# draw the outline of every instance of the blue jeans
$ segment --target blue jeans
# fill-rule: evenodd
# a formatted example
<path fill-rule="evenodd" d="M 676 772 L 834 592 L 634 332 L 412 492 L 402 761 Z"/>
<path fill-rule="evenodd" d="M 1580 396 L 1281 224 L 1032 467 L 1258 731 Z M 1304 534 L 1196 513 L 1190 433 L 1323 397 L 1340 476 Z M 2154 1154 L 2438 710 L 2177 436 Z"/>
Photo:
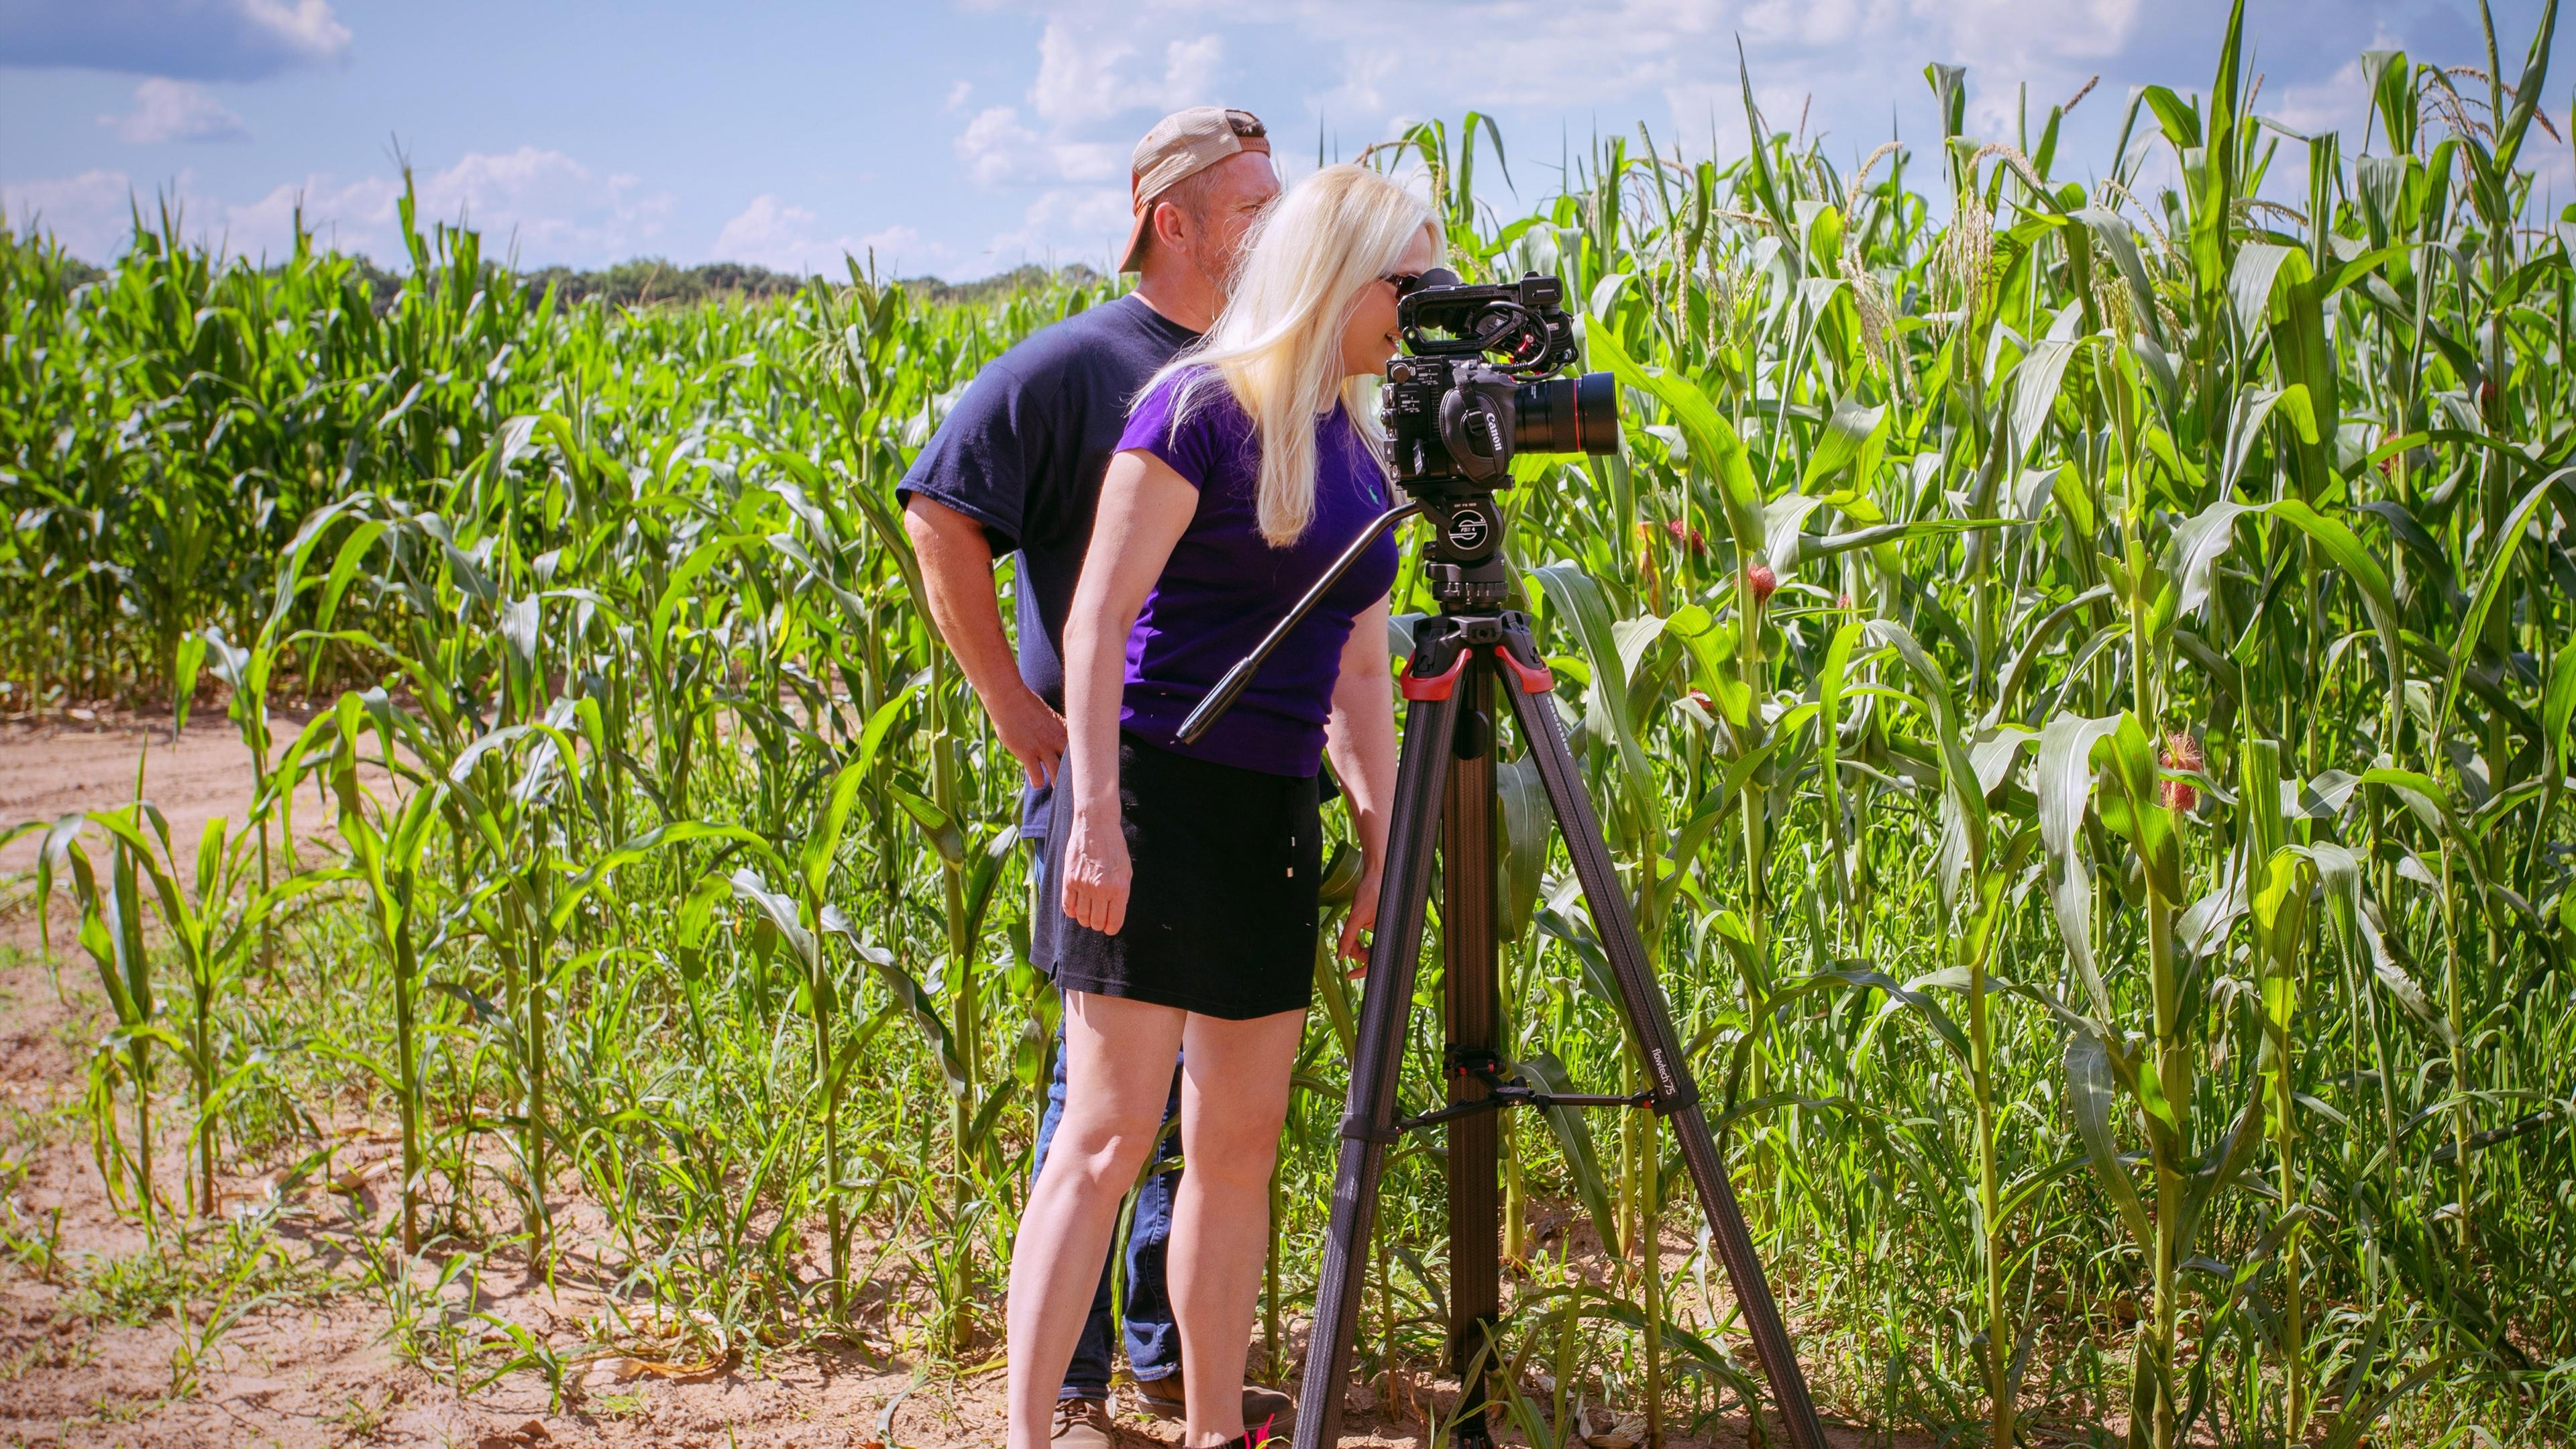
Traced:
<path fill-rule="evenodd" d="M 1173 1201 L 1179 1183 L 1181 1150 L 1177 1131 L 1171 1130 L 1179 1115 L 1179 1078 L 1177 1066 L 1155 1161 L 1172 1164 L 1149 1177 L 1138 1192 L 1126 1243 L 1125 1347 L 1132 1374 L 1139 1381 L 1159 1380 L 1179 1371 L 1180 1346 L 1166 1281 L 1166 1252 L 1171 1233 Z M 1106 1399 L 1113 1369 L 1112 1261 L 1104 1261 L 1096 1292 L 1058 1397 Z M 1054 1067 L 1034 1154 L 1032 1177 L 1041 1169 L 1065 1107 L 1067 1084 L 1062 1029 L 1059 1025 L 1054 1048 Z M 1110 1251 L 1114 1258 L 1119 1246 L 1113 1240 Z"/>

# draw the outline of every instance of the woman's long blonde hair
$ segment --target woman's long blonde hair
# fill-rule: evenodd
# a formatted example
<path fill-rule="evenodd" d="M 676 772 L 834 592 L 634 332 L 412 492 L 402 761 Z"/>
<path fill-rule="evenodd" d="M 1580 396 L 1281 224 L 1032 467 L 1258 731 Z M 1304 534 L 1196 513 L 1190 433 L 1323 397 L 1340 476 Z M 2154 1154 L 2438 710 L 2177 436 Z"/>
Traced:
<path fill-rule="evenodd" d="M 1256 513 L 1261 536 L 1273 547 L 1286 547 L 1300 538 L 1314 517 L 1317 421 L 1339 399 L 1372 452 L 1383 457 L 1383 433 L 1366 400 L 1366 379 L 1342 376 L 1342 331 L 1363 288 L 1390 273 L 1424 229 L 1439 234 L 1429 207 L 1398 184 L 1359 165 L 1338 165 L 1318 170 L 1289 189 L 1256 224 L 1230 289 L 1229 301 L 1202 339 L 1174 358 L 1147 386 L 1181 377 L 1172 417 L 1177 427 L 1215 379 L 1221 380 L 1254 423 L 1260 454 Z"/>

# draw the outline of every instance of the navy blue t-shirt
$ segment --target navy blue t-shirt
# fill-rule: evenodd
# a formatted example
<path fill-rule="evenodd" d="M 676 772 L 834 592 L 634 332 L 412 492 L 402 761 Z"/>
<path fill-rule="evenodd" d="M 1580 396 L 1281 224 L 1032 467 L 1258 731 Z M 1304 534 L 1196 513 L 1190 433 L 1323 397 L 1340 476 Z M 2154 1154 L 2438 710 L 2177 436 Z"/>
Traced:
<path fill-rule="evenodd" d="M 1053 708 L 1063 711 L 1062 631 L 1083 561 L 1103 475 L 1124 430 L 1130 407 L 1147 380 L 1198 335 L 1165 318 L 1132 295 L 1096 306 L 1037 332 L 980 371 L 898 486 L 898 499 L 925 496 L 981 523 L 994 553 L 1017 552 L 1017 655 L 1022 679 Z M 1044 838 L 1046 792 L 1032 791 L 1024 801 L 1023 830 Z"/>

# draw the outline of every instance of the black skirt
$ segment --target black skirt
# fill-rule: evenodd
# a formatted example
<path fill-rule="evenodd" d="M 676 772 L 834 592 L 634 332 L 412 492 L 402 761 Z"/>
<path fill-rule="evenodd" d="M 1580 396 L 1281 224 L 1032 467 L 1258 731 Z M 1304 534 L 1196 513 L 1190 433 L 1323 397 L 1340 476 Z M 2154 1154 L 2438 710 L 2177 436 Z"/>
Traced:
<path fill-rule="evenodd" d="M 1071 801 L 1059 798 L 1051 818 L 1032 945 L 1035 962 L 1060 988 L 1159 1004 L 1222 1019 L 1246 1020 L 1309 1007 L 1313 987 L 1322 838 L 1316 777 L 1289 777 L 1197 760 L 1121 735 L 1119 792 L 1132 876 L 1125 918 L 1114 936 L 1088 928 L 1062 913 L 1062 871 L 1071 831 Z"/>

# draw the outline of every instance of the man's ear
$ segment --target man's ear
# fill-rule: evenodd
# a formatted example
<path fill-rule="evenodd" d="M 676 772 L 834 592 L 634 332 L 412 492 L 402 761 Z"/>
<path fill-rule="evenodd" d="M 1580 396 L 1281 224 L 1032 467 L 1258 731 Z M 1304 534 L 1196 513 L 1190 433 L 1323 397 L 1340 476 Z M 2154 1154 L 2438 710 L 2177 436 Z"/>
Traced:
<path fill-rule="evenodd" d="M 1175 251 L 1184 251 L 1188 243 L 1195 240 L 1193 227 L 1189 218 L 1180 206 L 1169 201 L 1157 201 L 1154 205 L 1151 225 L 1155 246 L 1169 248 Z"/>

